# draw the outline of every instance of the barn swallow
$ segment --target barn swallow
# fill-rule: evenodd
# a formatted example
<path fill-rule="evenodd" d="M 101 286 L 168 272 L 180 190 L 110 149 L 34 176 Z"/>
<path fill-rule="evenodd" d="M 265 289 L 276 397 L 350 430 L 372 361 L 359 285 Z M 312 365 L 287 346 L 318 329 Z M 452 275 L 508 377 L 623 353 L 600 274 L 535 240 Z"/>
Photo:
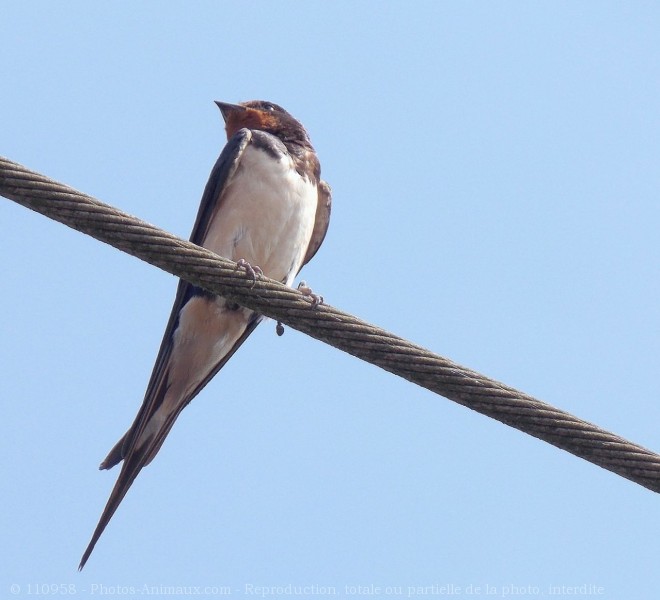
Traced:
<path fill-rule="evenodd" d="M 320 177 L 320 164 L 304 126 L 280 106 L 263 100 L 236 104 L 216 102 L 223 116 L 228 141 L 213 168 L 203 194 L 190 241 L 240 263 L 253 277 L 260 273 L 290 286 L 298 272 L 317 252 L 326 234 L 331 210 L 330 188 Z M 121 471 L 89 544 L 82 557 L 79 569 L 83 568 L 105 528 L 142 468 L 153 460 L 182 410 L 221 369 L 262 320 L 262 316 L 180 279 L 170 316 L 142 405 L 132 425 L 100 465 L 100 469 L 109 469 L 123 460 Z"/>

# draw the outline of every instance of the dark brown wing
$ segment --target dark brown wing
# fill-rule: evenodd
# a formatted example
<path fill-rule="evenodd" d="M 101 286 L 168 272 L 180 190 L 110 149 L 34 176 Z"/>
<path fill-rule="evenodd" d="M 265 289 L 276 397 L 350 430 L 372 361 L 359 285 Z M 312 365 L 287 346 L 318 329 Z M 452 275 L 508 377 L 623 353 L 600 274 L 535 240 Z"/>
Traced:
<path fill-rule="evenodd" d="M 231 349 L 211 372 L 173 413 L 169 415 L 150 441 L 136 449 L 136 442 L 142 434 L 147 424 L 162 404 L 167 388 L 168 369 L 172 348 L 172 338 L 177 328 L 180 311 L 192 298 L 201 296 L 212 297 L 208 293 L 182 280 L 178 286 L 173 308 L 163 338 L 142 405 L 130 429 L 113 448 L 101 464 L 100 469 L 108 469 L 124 460 L 120 474 L 80 564 L 80 570 L 84 566 L 99 538 L 119 505 L 142 468 L 154 457 L 181 411 L 221 368 L 259 323 L 260 317 L 256 315 L 252 316 L 244 332 Z M 250 130 L 242 129 L 228 141 L 214 167 L 204 191 L 190 240 L 202 246 L 206 237 L 209 223 L 221 204 L 224 191 L 236 172 L 241 158 L 252 137 Z"/>
<path fill-rule="evenodd" d="M 311 260 L 320 247 L 326 235 L 329 224 L 331 209 L 331 187 L 324 181 L 320 180 L 318 186 L 318 200 L 314 227 L 308 248 L 303 262 L 303 266 Z"/>
<path fill-rule="evenodd" d="M 142 406 L 129 430 L 119 441 L 100 465 L 100 469 L 109 469 L 116 465 L 125 457 L 133 439 L 137 438 L 141 432 L 140 424 L 145 424 L 158 407 L 155 402 L 158 398 L 157 390 L 162 387 L 163 378 L 169 361 L 172 348 L 172 337 L 178 324 L 179 313 L 185 304 L 194 296 L 204 292 L 184 280 L 180 280 L 171 312 L 147 388 Z M 212 217 L 219 208 L 223 190 L 236 171 L 240 159 L 252 136 L 250 130 L 242 129 L 229 140 L 212 169 L 202 197 L 194 225 L 189 240 L 195 244 L 203 245 Z"/>

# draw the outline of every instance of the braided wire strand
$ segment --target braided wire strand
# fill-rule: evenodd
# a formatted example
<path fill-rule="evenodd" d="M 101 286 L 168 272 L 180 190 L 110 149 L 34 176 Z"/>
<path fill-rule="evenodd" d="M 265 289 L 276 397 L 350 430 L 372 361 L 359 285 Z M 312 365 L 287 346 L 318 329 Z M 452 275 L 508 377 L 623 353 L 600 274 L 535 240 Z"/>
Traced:
<path fill-rule="evenodd" d="M 540 439 L 654 491 L 660 491 L 660 455 L 550 405 L 450 361 L 404 339 L 326 304 L 313 308 L 301 292 L 264 277 L 254 283 L 237 269 L 235 263 L 136 218 L 0 156 L 0 194 L 24 206 L 89 235 L 207 290 L 280 322 L 478 412 Z"/>

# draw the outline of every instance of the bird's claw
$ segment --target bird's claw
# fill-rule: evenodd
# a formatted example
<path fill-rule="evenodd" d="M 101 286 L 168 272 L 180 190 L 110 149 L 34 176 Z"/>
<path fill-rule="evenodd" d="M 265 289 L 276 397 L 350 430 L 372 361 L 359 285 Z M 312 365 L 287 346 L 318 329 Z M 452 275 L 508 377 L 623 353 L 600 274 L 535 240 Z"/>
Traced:
<path fill-rule="evenodd" d="M 311 288 L 307 286 L 306 282 L 303 279 L 299 284 L 297 289 L 306 297 L 311 300 L 311 308 L 315 308 L 320 305 L 324 303 L 323 296 L 314 293 Z"/>
<path fill-rule="evenodd" d="M 297 287 L 304 297 L 309 298 L 311 302 L 311 308 L 315 308 L 320 305 L 324 303 L 323 296 L 314 293 L 311 288 L 307 285 L 305 281 L 301 281 Z M 277 321 L 276 332 L 278 336 L 282 336 L 284 332 L 284 328 L 283 324 L 279 321 Z"/>
<path fill-rule="evenodd" d="M 256 284 L 257 278 L 263 276 L 263 270 L 258 266 L 252 266 L 249 262 L 244 259 L 239 259 L 236 264 L 235 270 L 242 269 L 245 271 L 246 276 L 252 279 L 252 288 Z"/>

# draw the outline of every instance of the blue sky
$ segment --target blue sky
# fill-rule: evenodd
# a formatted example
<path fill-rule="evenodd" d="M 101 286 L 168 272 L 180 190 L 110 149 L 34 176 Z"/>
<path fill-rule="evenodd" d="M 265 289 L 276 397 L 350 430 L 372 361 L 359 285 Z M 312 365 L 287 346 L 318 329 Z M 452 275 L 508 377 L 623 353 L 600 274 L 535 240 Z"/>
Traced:
<path fill-rule="evenodd" d="M 2 7 L 0 154 L 187 238 L 210 170 L 225 140 L 221 118 L 212 100 L 268 99 L 284 106 L 306 125 L 334 192 L 332 223 L 324 247 L 302 274 L 327 302 L 652 449 L 659 450 L 660 238 L 660 9 L 655 3 L 575 2 L 88 3 L 7 2 Z M 75 570 L 117 475 L 96 467 L 138 412 L 177 285 L 172 276 L 6 200 L 0 199 L 2 279 L 0 301 L 0 377 L 3 498 L 0 525 L 5 552 L 0 587 L 2 597 L 31 595 L 42 584 L 74 585 L 80 598 L 145 586 L 212 586 L 203 597 L 258 595 L 251 586 L 334 586 L 338 598 L 362 586 L 390 587 L 391 597 L 425 586 L 454 585 L 454 597 L 518 591 L 531 598 L 567 586 L 595 585 L 603 598 L 649 598 L 659 587 L 660 499 L 652 492 L 290 330 L 280 339 L 266 322 L 182 415 L 154 463 L 142 472 L 80 575 Z"/>

